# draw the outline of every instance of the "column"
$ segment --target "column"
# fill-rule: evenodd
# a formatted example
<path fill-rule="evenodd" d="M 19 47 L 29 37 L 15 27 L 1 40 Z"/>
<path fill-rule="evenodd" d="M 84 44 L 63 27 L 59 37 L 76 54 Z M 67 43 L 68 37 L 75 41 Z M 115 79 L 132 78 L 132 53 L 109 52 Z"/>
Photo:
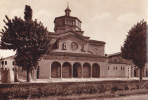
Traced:
<path fill-rule="evenodd" d="M 83 65 L 81 65 L 81 78 L 83 78 Z"/>
<path fill-rule="evenodd" d="M 49 74 L 49 79 L 51 79 L 51 64 L 50 62 L 49 71 L 50 69 Z"/>
<path fill-rule="evenodd" d="M 131 78 L 131 68 L 129 66 L 129 78 Z"/>
<path fill-rule="evenodd" d="M 92 78 L 92 65 L 90 65 L 91 71 L 91 77 L 89 78 Z"/>
<path fill-rule="evenodd" d="M 71 67 L 71 78 L 73 78 L 73 64 Z"/>
<path fill-rule="evenodd" d="M 61 65 L 61 80 L 62 78 L 62 63 Z"/>

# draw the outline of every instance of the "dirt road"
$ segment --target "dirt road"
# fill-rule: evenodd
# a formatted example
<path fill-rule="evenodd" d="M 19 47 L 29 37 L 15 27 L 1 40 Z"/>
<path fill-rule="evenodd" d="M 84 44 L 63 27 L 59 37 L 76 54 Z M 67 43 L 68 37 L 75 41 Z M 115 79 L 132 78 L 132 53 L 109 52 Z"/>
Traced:
<path fill-rule="evenodd" d="M 112 98 L 106 98 L 102 100 L 148 100 L 148 94 L 144 95 L 134 95 L 122 97 Z M 99 100 L 99 99 L 98 98 L 98 100 Z"/>

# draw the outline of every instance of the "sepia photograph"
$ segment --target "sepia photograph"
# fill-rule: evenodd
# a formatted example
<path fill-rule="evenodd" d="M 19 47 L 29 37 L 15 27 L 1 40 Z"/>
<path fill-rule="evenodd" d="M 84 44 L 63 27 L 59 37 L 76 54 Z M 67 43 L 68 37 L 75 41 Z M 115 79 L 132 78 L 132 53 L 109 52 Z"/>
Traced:
<path fill-rule="evenodd" d="M 0 100 L 141 100 L 148 100 L 148 23 L 148 0 L 0 0 Z"/>

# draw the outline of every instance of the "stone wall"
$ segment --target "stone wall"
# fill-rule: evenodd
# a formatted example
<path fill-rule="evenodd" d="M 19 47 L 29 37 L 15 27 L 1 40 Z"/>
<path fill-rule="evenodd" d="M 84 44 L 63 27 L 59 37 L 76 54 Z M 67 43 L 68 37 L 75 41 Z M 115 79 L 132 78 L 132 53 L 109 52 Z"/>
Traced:
<path fill-rule="evenodd" d="M 0 69 L 1 71 L 1 83 L 9 83 L 14 82 L 14 71 L 8 68 L 2 68 Z"/>
<path fill-rule="evenodd" d="M 51 62 L 48 60 L 43 60 L 39 62 L 39 67 L 40 65 L 39 70 L 39 78 L 42 79 L 48 79 L 52 77 L 50 77 L 51 75 L 50 71 L 51 71 L 50 65 L 51 67 Z"/>

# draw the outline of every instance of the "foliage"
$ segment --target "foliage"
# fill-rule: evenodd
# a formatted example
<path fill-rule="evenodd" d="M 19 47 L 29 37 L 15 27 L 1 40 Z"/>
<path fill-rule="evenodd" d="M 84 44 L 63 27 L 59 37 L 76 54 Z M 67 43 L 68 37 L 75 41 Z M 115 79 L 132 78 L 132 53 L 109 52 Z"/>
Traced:
<path fill-rule="evenodd" d="M 129 87 L 126 85 L 125 84 L 124 90 L 129 90 Z"/>
<path fill-rule="evenodd" d="M 123 47 L 121 47 L 122 55 L 123 58 L 128 59 L 132 59 L 134 64 L 140 68 L 142 70 L 144 68 L 146 61 L 146 26 L 147 26 L 145 21 L 142 21 L 138 23 L 133 27 L 132 26 L 131 30 L 129 30 L 126 40 L 125 39 Z"/>
<path fill-rule="evenodd" d="M 1 46 L 4 49 L 14 49 L 12 50 L 16 51 L 16 55 L 15 59 L 16 65 L 23 67 L 23 69 L 24 69 L 30 72 L 30 69 L 37 66 L 38 62 L 39 59 L 44 55 L 48 53 L 51 49 L 50 39 L 49 36 L 47 28 L 44 28 L 43 24 L 40 22 L 39 24 L 36 19 L 34 22 L 32 19 L 32 8 L 31 10 L 30 6 L 26 6 L 25 11 L 25 20 L 22 19 L 17 17 L 13 18 L 12 20 L 10 19 L 6 16 L 6 19 L 7 21 L 4 20 L 6 26 L 3 27 L 5 28 L 4 30 L 2 29 L 1 35 L 2 33 Z"/>
<path fill-rule="evenodd" d="M 50 96 L 51 98 L 51 99 L 55 97 L 64 97 L 70 95 L 68 96 L 74 95 L 76 96 L 81 95 L 94 94 L 92 95 L 99 94 L 104 95 L 111 94 L 111 95 L 117 92 L 117 94 L 120 93 L 123 93 L 125 95 L 124 93 L 127 93 L 129 91 L 125 90 L 121 92 L 120 91 L 126 86 L 130 87 L 135 86 L 134 87 L 143 85 L 146 82 L 144 81 L 138 82 L 137 80 L 133 80 L 131 81 L 108 81 L 84 82 L 63 82 L 45 83 L 31 83 L 13 84 L 1 84 L 0 87 L 0 96 L 8 96 L 10 100 L 11 99 L 40 99 L 44 97 L 46 97 L 48 100 Z M 136 88 L 134 89 L 138 89 L 140 88 Z M 131 90 L 130 88 L 128 89 Z M 102 87 L 103 85 L 103 89 Z"/>
<path fill-rule="evenodd" d="M 32 11 L 31 7 L 26 5 L 25 8 L 25 10 L 24 15 L 25 13 L 24 19 L 27 20 L 31 20 L 32 18 Z"/>

